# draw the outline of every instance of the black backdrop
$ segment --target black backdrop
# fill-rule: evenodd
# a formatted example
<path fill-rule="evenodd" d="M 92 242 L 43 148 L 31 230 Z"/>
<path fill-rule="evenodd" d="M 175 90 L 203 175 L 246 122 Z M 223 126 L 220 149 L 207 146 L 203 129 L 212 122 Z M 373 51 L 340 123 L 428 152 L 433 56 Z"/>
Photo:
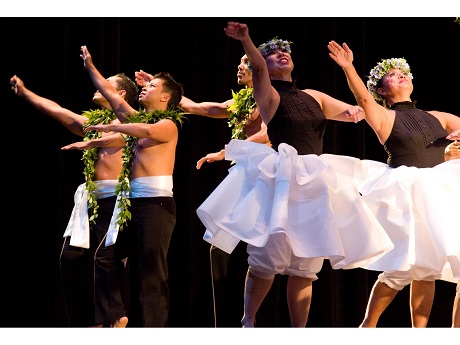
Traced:
<path fill-rule="evenodd" d="M 223 29 L 229 19 L 248 23 L 254 43 L 259 44 L 275 36 L 293 41 L 294 74 L 300 88 L 317 89 L 347 102 L 354 102 L 343 72 L 328 56 L 327 41 L 347 42 L 354 52 L 356 68 L 363 78 L 381 58 L 406 57 L 415 77 L 413 98 L 421 109 L 434 109 L 458 114 L 458 83 L 460 72 L 455 45 L 460 36 L 460 26 L 451 18 L 396 18 L 260 17 L 256 18 L 192 17 L 86 18 L 30 17 L 26 18 L 0 18 L 3 48 L 0 58 L 0 89 L 4 130 L 2 154 L 3 207 L 2 276 L 1 327 L 62 327 L 66 325 L 58 276 L 58 258 L 63 234 L 73 206 L 73 195 L 78 185 L 83 182 L 81 151 L 59 151 L 62 146 L 80 139 L 15 96 L 9 86 L 9 79 L 16 73 L 29 89 L 76 112 L 96 108 L 91 100 L 94 88 L 79 56 L 81 45 L 87 45 L 99 70 L 107 77 L 121 71 L 134 78 L 134 72 L 140 69 L 150 72 L 168 71 L 184 85 L 185 95 L 197 101 L 224 101 L 231 97 L 231 89 L 238 90 L 236 68 L 243 53 L 240 43 L 226 37 Z M 230 131 L 225 120 L 210 119 L 191 115 L 181 128 L 174 177 L 174 193 L 177 204 L 178 218 L 169 253 L 171 297 L 170 327 L 214 327 L 209 244 L 201 239 L 205 230 L 194 211 L 227 174 L 228 162 L 205 164 L 200 171 L 195 168 L 196 161 L 205 154 L 221 149 L 230 139 Z M 313 288 L 313 302 L 307 327 L 357 327 L 363 318 L 369 293 L 378 273 L 364 270 L 334 271 L 326 261 Z M 329 123 L 325 137 L 324 152 L 385 161 L 385 154 L 371 129 L 364 122 L 357 124 Z M 285 300 L 284 279 L 279 277 L 260 313 L 261 327 L 286 327 L 289 323 Z M 450 327 L 455 284 L 438 281 L 429 327 Z M 241 292 L 240 282 L 226 281 L 226 291 L 217 300 L 218 327 L 238 327 L 242 312 L 231 297 Z M 406 286 L 380 319 L 379 327 L 410 327 L 409 290 Z M 244 261 L 236 270 L 244 275 L 246 268 Z"/>

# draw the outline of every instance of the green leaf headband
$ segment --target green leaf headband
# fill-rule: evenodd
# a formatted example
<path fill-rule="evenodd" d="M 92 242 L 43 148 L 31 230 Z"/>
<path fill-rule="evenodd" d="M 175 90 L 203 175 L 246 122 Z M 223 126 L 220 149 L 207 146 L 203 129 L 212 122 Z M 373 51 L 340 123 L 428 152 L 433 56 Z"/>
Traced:
<path fill-rule="evenodd" d="M 275 37 L 268 41 L 268 42 L 261 44 L 258 48 L 264 58 L 266 58 L 270 52 L 278 49 L 282 51 L 286 51 L 287 53 L 291 53 L 291 50 L 290 45 L 294 43 L 285 40 L 279 39 L 278 40 L 278 36 L 275 36 Z"/>
<path fill-rule="evenodd" d="M 389 70 L 394 69 L 400 69 L 412 79 L 413 79 L 413 75 L 410 72 L 410 67 L 404 58 L 392 58 L 390 59 L 382 59 L 370 72 L 370 76 L 368 76 L 367 87 L 368 91 L 372 94 L 373 98 L 377 100 L 385 100 L 382 96 L 377 93 L 377 85 L 380 80 L 387 74 Z"/>

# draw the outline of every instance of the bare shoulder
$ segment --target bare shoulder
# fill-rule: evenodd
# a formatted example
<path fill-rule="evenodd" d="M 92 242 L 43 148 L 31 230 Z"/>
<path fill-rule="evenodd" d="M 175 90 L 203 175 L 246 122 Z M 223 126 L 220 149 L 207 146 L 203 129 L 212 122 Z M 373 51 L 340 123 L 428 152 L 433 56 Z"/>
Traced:
<path fill-rule="evenodd" d="M 161 127 L 166 129 L 168 128 L 172 129 L 176 129 L 177 131 L 177 125 L 173 120 L 166 118 L 167 119 L 162 119 L 155 123 L 153 125 L 157 127 Z"/>
<path fill-rule="evenodd" d="M 456 117 L 456 116 L 450 113 L 439 111 L 433 110 L 431 110 L 426 112 L 437 118 L 443 125 L 445 128 L 445 123 L 450 119 L 448 118 Z"/>
<path fill-rule="evenodd" d="M 455 115 L 451 113 L 444 112 L 438 111 L 426 111 L 430 114 L 437 118 L 440 122 L 443 127 L 449 132 L 456 130 L 460 128 L 460 116 Z"/>
<path fill-rule="evenodd" d="M 323 100 L 324 102 L 325 97 L 329 97 L 328 95 L 322 92 L 312 89 L 303 89 L 302 91 L 308 94 L 314 98 L 318 103 L 322 104 Z"/>
<path fill-rule="evenodd" d="M 302 91 L 314 97 L 317 96 L 317 97 L 321 97 L 326 95 L 327 96 L 325 93 L 312 89 L 303 89 Z"/>
<path fill-rule="evenodd" d="M 456 115 L 449 113 L 435 110 L 431 110 L 429 111 L 425 111 L 432 115 L 436 117 L 443 117 L 441 118 L 447 117 L 454 116 Z"/>

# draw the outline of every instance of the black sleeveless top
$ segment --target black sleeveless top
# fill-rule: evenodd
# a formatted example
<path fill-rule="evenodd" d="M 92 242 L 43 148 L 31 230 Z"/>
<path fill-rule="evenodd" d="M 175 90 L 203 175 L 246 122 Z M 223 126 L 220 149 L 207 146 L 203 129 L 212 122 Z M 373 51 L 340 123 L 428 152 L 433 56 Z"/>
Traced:
<path fill-rule="evenodd" d="M 297 88 L 293 82 L 275 80 L 271 80 L 272 85 L 278 92 L 280 96 L 280 103 L 273 117 L 267 126 L 268 135 L 274 149 L 277 150 L 279 144 L 284 143 L 289 144 L 297 150 L 299 155 L 314 154 L 318 155 L 322 154 L 323 142 L 323 136 L 326 128 L 327 120 L 318 102 L 310 95 Z"/>
<path fill-rule="evenodd" d="M 444 149 L 450 142 L 445 138 L 448 134 L 436 117 L 422 110 L 416 108 L 415 102 L 400 102 L 392 105 L 390 109 L 396 111 L 395 121 L 389 137 L 383 146 L 388 155 L 387 163 L 391 167 L 395 168 L 403 165 L 421 168 L 431 167 L 444 162 Z"/>

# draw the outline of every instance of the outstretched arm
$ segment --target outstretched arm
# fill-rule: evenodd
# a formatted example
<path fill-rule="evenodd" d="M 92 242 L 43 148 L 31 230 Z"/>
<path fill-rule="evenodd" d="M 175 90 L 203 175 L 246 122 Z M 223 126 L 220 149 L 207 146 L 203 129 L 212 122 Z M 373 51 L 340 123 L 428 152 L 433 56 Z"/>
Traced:
<path fill-rule="evenodd" d="M 264 58 L 249 36 L 249 30 L 246 24 L 234 22 L 229 22 L 224 30 L 227 36 L 235 39 L 241 41 L 246 54 L 247 55 L 252 67 L 253 85 L 253 94 L 263 120 L 265 123 L 269 123 L 274 114 L 279 103 L 279 95 L 271 85 L 268 69 Z"/>
<path fill-rule="evenodd" d="M 211 163 L 217 161 L 223 160 L 225 157 L 225 150 L 223 149 L 218 152 L 212 153 L 210 153 L 198 160 L 196 166 L 197 169 L 200 169 L 204 162 L 205 163 L 206 162 Z"/>
<path fill-rule="evenodd" d="M 139 138 L 150 138 L 160 142 L 168 142 L 172 138 L 177 136 L 177 127 L 175 123 L 168 119 L 163 119 L 153 124 L 137 123 L 128 123 L 116 124 L 98 125 L 88 126 L 85 131 L 95 130 L 107 133 L 112 131 L 128 135 Z"/>
<path fill-rule="evenodd" d="M 271 147 L 271 144 L 268 137 L 266 125 L 262 122 L 260 131 L 245 139 L 249 141 L 257 143 L 265 144 Z M 218 152 L 210 153 L 198 160 L 196 167 L 198 169 L 200 169 L 202 165 L 206 162 L 211 163 L 217 161 L 223 160 L 225 157 L 225 149 L 223 149 Z"/>
<path fill-rule="evenodd" d="M 327 119 L 338 121 L 351 122 L 358 122 L 365 118 L 364 110 L 361 106 L 353 105 L 344 102 L 334 98 L 322 92 L 315 90 L 310 89 L 302 90 L 307 93 L 316 99 L 320 104 L 324 114 Z"/>
<path fill-rule="evenodd" d="M 68 109 L 64 108 L 57 103 L 53 101 L 38 95 L 26 88 L 22 80 L 18 77 L 15 74 L 10 80 L 11 89 L 15 92 L 15 94 L 24 99 L 36 109 L 46 115 L 56 120 L 73 133 L 79 136 L 84 136 L 82 128 L 87 121 L 87 117 L 73 112 Z"/>
<path fill-rule="evenodd" d="M 229 114 L 227 110 L 228 106 L 232 104 L 234 100 L 228 100 L 224 102 L 220 103 L 214 102 L 203 102 L 197 103 L 186 97 L 183 95 L 178 107 L 184 111 L 191 114 L 200 115 L 215 118 L 228 118 Z"/>
<path fill-rule="evenodd" d="M 183 95 L 178 107 L 189 114 L 200 115 L 215 118 L 228 118 L 229 115 L 227 111 L 228 106 L 233 103 L 233 100 L 229 100 L 221 103 L 215 102 L 202 102 L 198 103 L 184 96 Z M 147 86 L 150 81 L 153 80 L 153 75 L 146 72 L 142 70 L 135 72 L 135 81 L 139 86 L 143 87 Z"/>
<path fill-rule="evenodd" d="M 390 120 L 389 115 L 389 111 L 384 107 L 377 103 L 368 90 L 362 79 L 359 76 L 353 64 L 353 53 L 346 43 L 341 46 L 333 40 L 328 43 L 329 55 L 343 70 L 345 73 L 349 87 L 353 93 L 358 104 L 364 109 L 365 114 L 365 119 L 372 128 L 379 138 L 380 142 L 384 143 L 390 134 L 393 121 Z"/>
<path fill-rule="evenodd" d="M 114 134 L 95 139 L 90 140 L 86 141 L 81 141 L 70 144 L 65 146 L 60 149 L 63 150 L 71 150 L 75 149 L 82 150 L 86 150 L 90 149 L 94 147 L 123 147 L 125 144 L 125 140 L 123 136 L 118 133 L 114 133 Z M 105 126 L 103 125 L 97 125 L 100 126 Z M 95 127 L 91 129 L 96 129 Z"/>
<path fill-rule="evenodd" d="M 88 50 L 86 46 L 82 46 L 80 56 L 84 62 L 84 66 L 88 71 L 92 80 L 94 85 L 110 103 L 113 110 L 121 122 L 127 121 L 126 120 L 127 115 L 131 114 L 135 111 L 124 99 L 110 82 L 107 81 L 100 73 L 93 64 L 91 55 Z"/>

